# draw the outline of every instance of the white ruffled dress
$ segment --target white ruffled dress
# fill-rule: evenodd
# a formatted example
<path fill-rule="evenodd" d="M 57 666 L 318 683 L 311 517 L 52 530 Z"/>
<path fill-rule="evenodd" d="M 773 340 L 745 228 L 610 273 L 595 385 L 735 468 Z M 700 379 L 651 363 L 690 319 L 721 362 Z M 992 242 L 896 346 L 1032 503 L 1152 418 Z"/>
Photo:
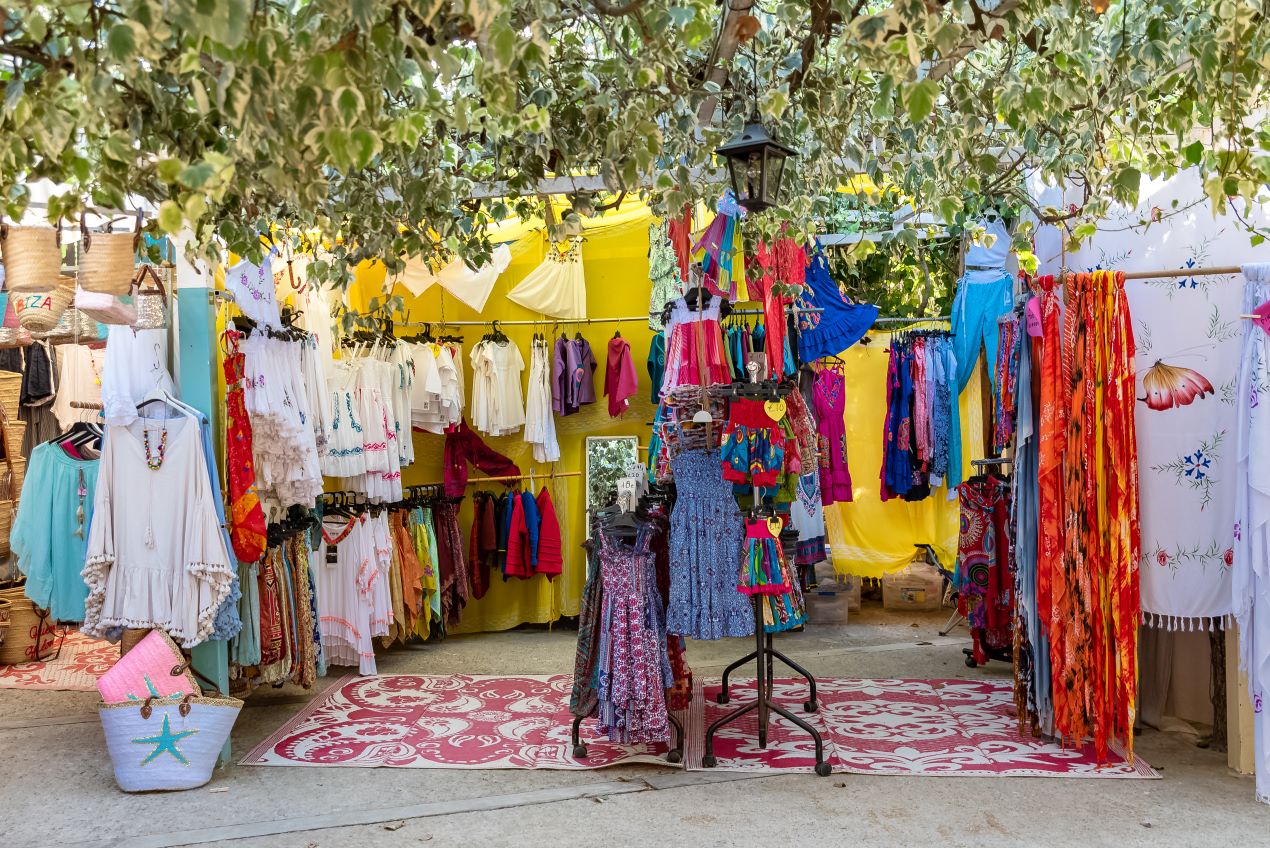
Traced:
<path fill-rule="evenodd" d="M 197 422 L 186 414 L 166 420 L 140 418 L 128 425 L 108 426 L 101 457 L 83 576 L 89 590 L 82 632 L 101 638 L 115 638 L 122 628 L 161 629 L 186 649 L 205 641 L 212 633 L 215 614 L 229 593 L 234 571 L 218 521 Z M 157 456 L 164 428 L 168 433 L 161 467 L 148 468 L 143 438 L 145 428 L 150 431 L 151 456 Z"/>

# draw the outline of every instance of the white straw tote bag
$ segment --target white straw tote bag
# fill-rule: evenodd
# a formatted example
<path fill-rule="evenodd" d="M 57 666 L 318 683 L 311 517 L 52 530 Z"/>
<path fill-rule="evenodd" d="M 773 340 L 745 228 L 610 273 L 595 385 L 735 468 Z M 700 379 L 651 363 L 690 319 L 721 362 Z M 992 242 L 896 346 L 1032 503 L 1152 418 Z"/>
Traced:
<path fill-rule="evenodd" d="M 136 792 L 190 789 L 204 785 L 210 780 L 217 759 L 243 705 L 243 701 L 216 693 L 212 695 L 156 698 L 99 704 L 99 713 L 118 785 L 125 792 Z"/>
<path fill-rule="evenodd" d="M 5 290 L 14 293 L 51 292 L 57 285 L 61 266 L 60 243 L 60 230 L 52 227 L 9 225 L 0 225 L 0 249 L 5 269 Z"/>

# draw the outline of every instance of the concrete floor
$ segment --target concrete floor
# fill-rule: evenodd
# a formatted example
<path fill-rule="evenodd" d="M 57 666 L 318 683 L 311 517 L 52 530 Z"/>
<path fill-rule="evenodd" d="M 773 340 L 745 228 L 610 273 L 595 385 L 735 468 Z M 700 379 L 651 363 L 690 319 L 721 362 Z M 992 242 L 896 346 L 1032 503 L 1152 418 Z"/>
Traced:
<path fill-rule="evenodd" d="M 702 846 L 810 845 L 947 846 L 1165 846 L 1270 845 L 1270 810 L 1255 802 L 1252 781 L 1228 771 L 1224 754 L 1198 749 L 1188 737 L 1146 731 L 1136 743 L 1140 754 L 1163 774 L 1164 780 L 993 779 L 786 775 L 768 777 L 682 772 L 668 768 L 625 767 L 579 772 L 285 768 L 229 766 L 217 772 L 210 786 L 182 793 L 130 796 L 115 788 L 91 693 L 0 691 L 0 827 L 4 848 L 54 845 L 130 848 L 193 844 L 261 848 L 325 848 L 410 845 L 559 847 L 563 844 Z M 966 669 L 959 649 L 969 642 L 964 627 L 946 639 L 936 635 L 947 614 L 892 615 L 869 603 L 846 627 L 820 626 L 778 638 L 783 649 L 819 676 L 938 678 L 1008 674 L 1008 668 Z M 559 673 L 572 669 L 574 633 L 558 628 L 464 637 L 381 656 L 380 672 Z M 311 694 L 285 689 L 256 692 L 239 718 L 233 740 L 236 757 L 249 750 L 307 702 Z M 716 674 L 750 643 L 690 644 L 689 659 L 697 674 Z"/>

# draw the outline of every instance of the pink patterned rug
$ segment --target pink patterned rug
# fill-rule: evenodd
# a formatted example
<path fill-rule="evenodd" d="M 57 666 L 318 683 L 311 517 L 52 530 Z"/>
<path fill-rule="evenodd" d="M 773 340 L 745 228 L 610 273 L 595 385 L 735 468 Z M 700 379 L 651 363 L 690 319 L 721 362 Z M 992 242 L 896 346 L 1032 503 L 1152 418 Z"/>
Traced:
<path fill-rule="evenodd" d="M 589 750 L 584 761 L 573 757 L 568 708 L 571 680 L 568 675 L 540 676 L 390 675 L 370 678 L 348 677 L 336 682 L 242 760 L 243 765 L 495 769 L 581 769 L 633 763 L 664 764 L 667 745 L 621 746 L 599 737 L 592 720 L 583 723 L 582 738 Z M 840 773 L 920 776 L 1154 778 L 1159 775 L 1139 758 L 1132 763 L 1115 754 L 1109 764 L 1098 766 L 1091 748 L 1064 748 L 1052 742 L 1018 735 L 1010 682 L 1001 680 L 868 680 L 838 678 L 817 680 L 820 711 L 808 715 L 801 707 L 808 693 L 802 681 L 777 680 L 777 701 L 822 732 L 826 760 Z M 771 721 L 767 748 L 757 746 L 757 717 L 752 713 L 720 731 L 713 746 L 718 769 L 751 771 L 811 771 L 815 748 L 807 735 L 776 715 Z M 686 768 L 702 769 L 704 731 L 709 723 L 747 701 L 753 692 L 753 681 L 734 679 L 729 705 L 717 705 L 718 679 L 699 681 L 690 710 L 680 716 L 687 724 Z"/>
<path fill-rule="evenodd" d="M 0 666 L 0 689 L 56 690 L 71 691 L 95 691 L 98 678 L 113 666 L 119 657 L 119 646 L 72 631 L 67 634 L 59 654 L 44 661 Z"/>

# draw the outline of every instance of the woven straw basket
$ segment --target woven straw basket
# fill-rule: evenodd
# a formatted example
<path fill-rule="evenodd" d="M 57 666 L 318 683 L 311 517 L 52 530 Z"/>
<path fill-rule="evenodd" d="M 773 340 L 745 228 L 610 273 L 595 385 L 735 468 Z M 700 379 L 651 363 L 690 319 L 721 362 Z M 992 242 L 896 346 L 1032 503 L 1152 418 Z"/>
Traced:
<path fill-rule="evenodd" d="M 14 501 L 20 500 L 27 462 L 22 455 L 22 449 L 27 423 L 18 420 L 14 417 L 8 417 L 4 423 L 3 442 L 2 448 L 9 461 L 0 461 L 0 507 L 4 503 L 3 499 L 11 493 Z M 7 411 L 0 407 L 0 416 L 8 416 Z"/>
<path fill-rule="evenodd" d="M 22 374 L 15 372 L 0 372 L 0 407 L 8 417 L 10 421 L 16 421 L 19 415 L 22 379 Z"/>
<path fill-rule="evenodd" d="M 0 645 L 3 645 L 10 623 L 11 611 L 12 605 L 8 600 L 0 599 Z"/>
<path fill-rule="evenodd" d="M 1 591 L 0 599 L 10 602 L 10 626 L 4 644 L 0 646 L 0 665 L 10 665 L 44 660 L 56 653 L 59 647 L 57 631 L 47 611 L 40 609 L 24 595 L 24 590 L 20 587 Z"/>
<path fill-rule="evenodd" d="M 18 320 L 12 303 L 13 297 L 8 292 L 0 294 L 5 303 L 3 322 L 0 326 L 0 349 L 14 348 L 31 345 L 33 339 L 29 331 L 22 328 Z"/>
<path fill-rule="evenodd" d="M 30 294 L 26 293 L 12 295 L 12 301 L 19 321 L 22 327 L 32 332 L 46 332 L 54 328 L 63 314 L 70 305 L 74 297 L 75 281 L 73 277 L 63 276 L 58 278 L 57 285 L 51 292 Z"/>
<path fill-rule="evenodd" d="M 11 292 L 49 292 L 57 285 L 61 261 L 58 231 L 50 227 L 6 225 L 0 227 L 0 248 L 5 268 L 5 289 Z"/>
<path fill-rule="evenodd" d="M 20 492 L 21 480 L 14 463 L 14 457 L 21 454 L 17 451 L 6 449 L 4 453 L 3 462 L 0 466 L 0 555 L 7 556 L 10 552 L 10 535 Z M 0 409 L 0 437 L 5 445 L 12 445 L 11 436 L 16 430 L 5 414 Z M 19 433 L 17 445 L 20 451 L 21 437 Z"/>
<path fill-rule="evenodd" d="M 129 294 L 135 274 L 135 234 L 130 232 L 114 233 L 85 233 L 79 260 L 79 284 L 85 291 L 121 296 Z"/>

